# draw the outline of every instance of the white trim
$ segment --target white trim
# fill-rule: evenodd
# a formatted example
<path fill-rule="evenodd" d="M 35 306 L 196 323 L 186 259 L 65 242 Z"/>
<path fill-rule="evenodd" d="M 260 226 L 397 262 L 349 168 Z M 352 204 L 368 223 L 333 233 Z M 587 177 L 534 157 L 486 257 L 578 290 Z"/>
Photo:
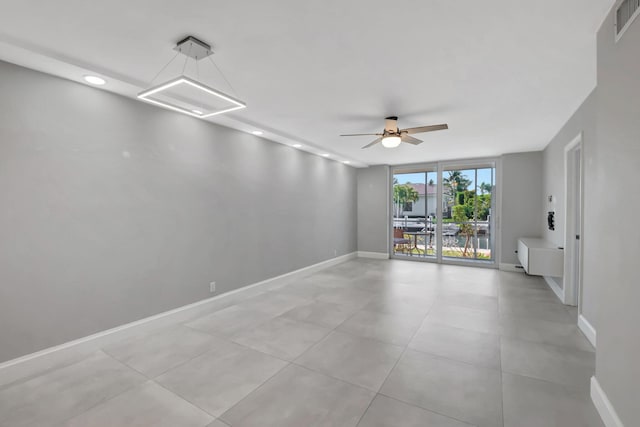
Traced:
<path fill-rule="evenodd" d="M 360 258 L 381 259 L 389 259 L 389 254 L 387 253 L 376 252 L 358 251 L 357 253 L 357 257 Z"/>
<path fill-rule="evenodd" d="M 236 294 L 243 293 L 255 288 L 274 284 L 310 274 L 347 261 L 357 257 L 357 251 L 333 258 L 274 277 L 203 300 L 122 325 L 84 337 L 51 347 L 1 363 L 0 364 L 0 371 L 19 365 L 31 362 L 37 364 L 39 358 L 58 352 L 70 349 L 80 352 L 96 350 L 108 343 L 126 338 L 133 335 L 150 331 L 161 327 L 179 323 L 195 317 L 211 308 L 217 302 Z"/>
<path fill-rule="evenodd" d="M 586 318 L 581 314 L 579 314 L 578 319 L 578 327 L 593 346 L 595 349 L 596 345 L 596 330 Z"/>
<path fill-rule="evenodd" d="M 516 272 L 524 273 L 524 269 L 521 265 L 517 264 L 505 263 L 499 263 L 499 270 L 503 271 Z"/>
<path fill-rule="evenodd" d="M 565 294 L 563 289 L 561 289 L 557 282 L 552 277 L 544 276 L 543 277 L 545 281 L 551 289 L 553 291 L 563 304 L 565 303 Z"/>
<path fill-rule="evenodd" d="M 441 263 L 443 265 L 468 266 L 469 267 L 477 268 L 498 269 L 498 264 L 495 260 L 492 262 L 482 260 L 468 259 L 469 260 L 462 259 L 458 259 L 454 257 L 444 257 L 443 255 Z M 411 259 L 411 256 L 406 258 Z"/>
<path fill-rule="evenodd" d="M 590 392 L 591 398 L 603 422 L 606 427 L 624 427 L 624 425 L 618 416 L 613 406 L 594 375 L 591 379 L 591 387 Z"/>
<path fill-rule="evenodd" d="M 494 254 L 494 262 L 497 268 L 499 268 L 499 261 L 502 257 L 502 226 L 501 222 L 502 212 L 503 186 L 503 181 L 502 177 L 503 173 L 503 156 L 501 156 L 496 159 L 494 169 L 495 167 L 495 185 L 497 189 L 495 197 L 492 194 L 492 203 L 494 203 L 495 212 L 492 211 L 492 215 L 494 223 L 493 242 L 492 242 Z"/>

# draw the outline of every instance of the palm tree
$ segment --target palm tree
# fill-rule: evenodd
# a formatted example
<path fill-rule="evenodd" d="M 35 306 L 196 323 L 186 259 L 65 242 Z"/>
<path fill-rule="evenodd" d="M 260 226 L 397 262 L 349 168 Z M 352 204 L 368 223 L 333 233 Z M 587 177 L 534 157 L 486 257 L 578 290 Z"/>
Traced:
<path fill-rule="evenodd" d="M 395 185 L 393 189 L 394 193 L 394 203 L 395 207 L 396 217 L 400 217 L 404 209 L 405 204 L 409 202 L 414 202 L 419 200 L 419 194 L 408 182 L 407 184 Z"/>
<path fill-rule="evenodd" d="M 447 170 L 448 176 L 443 179 L 444 187 L 444 192 L 447 197 L 447 205 L 449 211 L 447 215 L 451 215 L 451 209 L 456 203 L 456 194 L 464 191 L 471 185 L 472 181 L 465 175 L 463 175 L 462 171 L 456 170 L 448 171 Z"/>
<path fill-rule="evenodd" d="M 454 171 L 447 171 L 448 177 L 444 177 L 444 183 L 450 188 L 454 191 L 454 195 L 458 192 L 464 191 L 470 186 L 472 182 L 467 176 L 462 174 L 462 171 L 456 170 Z"/>
<path fill-rule="evenodd" d="M 492 185 L 488 183 L 482 182 L 479 187 L 482 196 L 483 195 L 486 193 L 491 193 L 492 189 Z"/>

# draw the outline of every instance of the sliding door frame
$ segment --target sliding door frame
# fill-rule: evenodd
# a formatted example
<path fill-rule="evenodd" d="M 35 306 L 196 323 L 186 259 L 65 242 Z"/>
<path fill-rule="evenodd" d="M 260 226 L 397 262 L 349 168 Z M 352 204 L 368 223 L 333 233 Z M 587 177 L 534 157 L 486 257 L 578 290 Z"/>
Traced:
<path fill-rule="evenodd" d="M 501 225 L 500 220 L 502 204 L 501 198 L 502 190 L 501 159 L 493 157 L 483 158 L 459 159 L 435 162 L 395 165 L 390 167 L 388 187 L 389 193 L 388 205 L 389 229 L 389 258 L 446 264 L 471 266 L 485 268 L 498 268 L 501 253 L 500 236 Z M 442 219 L 443 209 L 443 174 L 445 170 L 460 168 L 477 168 L 482 166 L 495 168 L 495 194 L 492 194 L 492 217 L 494 229 L 492 235 L 492 261 L 474 260 L 459 260 L 442 256 L 442 226 L 436 226 L 436 257 L 412 257 L 394 255 L 393 234 L 394 225 L 393 180 L 396 173 L 416 171 L 416 172 L 437 171 L 437 199 L 436 214 L 439 223 Z"/>

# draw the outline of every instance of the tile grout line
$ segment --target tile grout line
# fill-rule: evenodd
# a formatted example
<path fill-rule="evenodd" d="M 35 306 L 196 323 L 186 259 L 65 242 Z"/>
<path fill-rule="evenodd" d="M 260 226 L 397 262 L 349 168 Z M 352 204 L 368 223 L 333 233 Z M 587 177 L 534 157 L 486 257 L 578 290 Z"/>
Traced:
<path fill-rule="evenodd" d="M 149 376 L 146 374 L 138 370 L 134 367 L 125 362 L 120 360 L 115 356 L 107 352 L 106 350 L 102 349 L 106 354 L 133 370 L 142 375 L 149 380 L 154 380 L 158 377 L 174 369 L 178 368 L 187 363 L 213 350 L 214 349 L 208 349 L 203 352 L 191 357 L 187 360 L 179 363 L 165 370 L 157 375 L 153 376 Z"/>
<path fill-rule="evenodd" d="M 510 372 L 512 371 L 502 371 L 502 373 L 510 375 L 528 379 L 541 382 L 558 387 L 561 387 L 577 393 L 581 394 L 586 392 L 588 397 L 589 391 L 589 387 L 585 390 L 581 390 L 578 386 L 571 385 L 555 382 L 547 379 L 543 379 L 520 373 Z"/>
<path fill-rule="evenodd" d="M 533 340 L 511 335 L 506 335 L 500 332 L 497 333 L 485 332 L 448 324 L 439 322 L 434 322 L 432 323 L 454 329 L 455 329 L 482 334 L 495 336 L 522 341 L 533 344 L 546 345 L 562 349 L 567 349 L 590 353 L 595 353 L 595 351 L 587 350 L 574 346 L 557 344 L 538 341 L 533 341 Z M 556 324 L 557 325 L 570 326 L 574 326 L 573 324 L 569 323 L 549 321 L 550 320 L 540 319 L 533 317 L 518 316 L 508 315 L 504 316 L 498 313 L 498 321 L 501 322 L 506 317 L 513 317 L 519 320 L 539 321 L 543 321 Z M 484 313 L 494 313 L 487 311 L 468 308 L 471 310 L 480 311 Z M 454 307 L 467 309 L 467 307 L 454 306 Z"/>
<path fill-rule="evenodd" d="M 465 421 L 461 420 L 454 417 L 426 408 L 416 405 L 413 403 L 403 401 L 394 397 L 388 396 L 381 392 L 388 379 L 408 350 L 414 350 L 409 348 L 410 343 L 415 337 L 422 326 L 431 312 L 434 304 L 430 308 L 425 316 L 420 326 L 418 327 L 405 347 L 402 353 L 394 365 L 385 378 L 380 387 L 376 395 L 380 395 L 417 408 L 440 415 L 447 418 L 462 422 L 465 424 L 470 424 Z M 366 410 L 362 415 L 358 423 L 358 425 L 366 413 Z"/>
<path fill-rule="evenodd" d="M 65 418 L 59 421 L 58 424 L 60 425 L 84 414 L 95 408 L 112 400 L 122 395 L 139 387 L 149 381 L 150 381 L 146 376 L 135 369 L 129 366 L 115 358 L 101 349 L 99 349 L 95 352 L 102 352 L 109 358 L 116 362 L 122 364 L 126 368 L 140 375 L 146 380 L 138 384 L 133 385 L 110 397 L 103 399 L 92 405 L 85 410 L 79 413 Z"/>
<path fill-rule="evenodd" d="M 309 370 L 317 374 L 326 376 L 333 379 L 359 388 L 366 391 L 374 393 L 374 396 L 365 410 L 361 415 L 358 421 L 358 425 L 378 393 L 359 385 L 353 384 L 345 380 L 337 378 L 322 372 L 319 372 L 311 368 L 296 363 L 296 361 L 313 348 L 325 340 L 332 332 L 344 332 L 342 331 L 337 331 L 337 328 L 352 318 L 365 308 L 363 307 L 355 310 L 353 314 L 352 314 L 340 323 L 328 331 L 328 333 L 293 360 L 288 362 L 289 364 L 279 371 L 280 372 L 290 365 L 294 365 L 301 368 Z M 225 412 L 230 410 L 259 389 L 275 376 L 277 373 L 244 397 Z M 385 378 L 380 387 L 381 389 L 388 376 L 395 367 L 402 356 L 408 345 L 408 344 L 403 348 L 403 352 Z M 401 347 L 395 344 L 391 344 L 370 338 L 375 341 L 386 344 Z M 348 333 L 349 336 L 360 338 L 367 338 Z M 324 302 L 314 298 L 312 303 L 317 302 Z M 428 314 L 428 311 L 422 320 L 420 326 Z M 416 334 L 420 327 L 419 325 L 412 337 Z M 429 312 L 433 305 L 432 302 Z M 221 417 L 220 417 L 223 421 L 225 420 Z M 372 293 L 374 297 L 376 295 Z M 302 321 L 301 321 L 303 323 L 307 323 Z"/>
<path fill-rule="evenodd" d="M 269 382 L 277 375 L 292 365 L 292 362 L 287 362 L 287 364 L 280 369 L 251 391 L 251 392 L 247 393 L 244 397 L 228 408 L 217 418 L 224 422 L 226 424 L 232 425 L 226 419 L 222 418 L 224 414 L 236 407 L 238 405 L 254 393 L 256 392 L 264 386 Z"/>
<path fill-rule="evenodd" d="M 164 374 L 161 374 L 153 378 L 149 378 L 134 368 L 130 368 L 141 375 L 145 376 L 149 381 L 164 389 L 179 398 L 199 409 L 205 413 L 213 417 L 215 422 L 219 418 L 185 397 L 169 389 L 162 384 L 155 380 Z M 286 361 L 278 359 L 286 363 L 283 367 L 267 379 L 257 387 L 248 394 L 250 394 L 263 384 L 272 378 L 278 373 L 282 370 L 286 368 L 291 362 Z M 211 351 L 213 351 L 216 349 L 212 349 L 200 355 L 201 356 Z M 200 356 L 197 356 L 189 360 L 190 361 Z M 168 369 L 165 373 L 169 371 Z M 182 366 L 183 364 L 179 365 Z"/>
<path fill-rule="evenodd" d="M 431 409 L 426 408 L 415 404 L 415 403 L 405 401 L 397 397 L 390 396 L 379 392 L 376 394 L 384 397 L 418 409 L 436 414 L 446 418 L 454 420 L 460 422 L 469 426 L 470 427 L 477 427 L 469 422 L 441 412 Z"/>
<path fill-rule="evenodd" d="M 203 356 L 208 353 L 216 350 L 215 348 L 211 348 L 183 362 L 168 369 L 154 377 L 149 377 L 141 372 L 116 358 L 102 349 L 108 356 L 121 363 L 132 370 L 143 376 L 149 381 L 166 390 L 177 397 L 183 400 L 207 414 L 213 417 L 215 422 L 219 417 L 211 413 L 185 397 L 167 388 L 156 379 L 161 376 L 190 362 L 199 357 Z M 246 397 L 291 364 L 291 362 L 264 352 L 257 350 L 235 342 L 225 337 L 218 335 L 214 335 L 204 331 L 200 331 L 183 324 L 177 324 L 207 335 L 214 338 L 223 339 L 250 351 L 254 351 L 264 355 L 281 361 L 286 364 L 245 396 Z"/>
<path fill-rule="evenodd" d="M 433 308 L 433 303 L 427 312 L 420 324 L 416 329 L 407 343 L 404 347 L 402 352 L 396 362 L 383 381 L 380 387 L 378 392 L 383 389 L 383 388 L 392 372 L 400 362 L 409 348 L 410 343 L 415 337 L 427 318 L 431 312 Z"/>

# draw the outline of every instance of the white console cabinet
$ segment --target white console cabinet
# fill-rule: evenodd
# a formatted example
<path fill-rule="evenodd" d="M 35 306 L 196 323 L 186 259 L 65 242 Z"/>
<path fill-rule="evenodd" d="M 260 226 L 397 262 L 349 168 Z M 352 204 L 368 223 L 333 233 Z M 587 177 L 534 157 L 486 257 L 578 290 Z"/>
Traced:
<path fill-rule="evenodd" d="M 528 274 L 533 275 L 556 277 L 562 277 L 564 268 L 564 251 L 550 242 L 540 238 L 520 238 L 518 241 L 518 258 L 524 269 Z"/>

